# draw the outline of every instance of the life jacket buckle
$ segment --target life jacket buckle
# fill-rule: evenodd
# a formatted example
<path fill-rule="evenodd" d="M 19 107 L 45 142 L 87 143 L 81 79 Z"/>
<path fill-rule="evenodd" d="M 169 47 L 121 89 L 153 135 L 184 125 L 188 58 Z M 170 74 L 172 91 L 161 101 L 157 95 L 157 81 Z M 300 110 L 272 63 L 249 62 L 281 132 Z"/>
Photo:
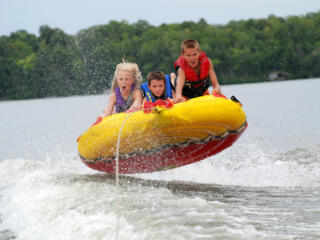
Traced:
<path fill-rule="evenodd" d="M 190 90 L 191 88 L 191 83 L 187 82 L 186 81 L 185 86 L 187 86 Z"/>

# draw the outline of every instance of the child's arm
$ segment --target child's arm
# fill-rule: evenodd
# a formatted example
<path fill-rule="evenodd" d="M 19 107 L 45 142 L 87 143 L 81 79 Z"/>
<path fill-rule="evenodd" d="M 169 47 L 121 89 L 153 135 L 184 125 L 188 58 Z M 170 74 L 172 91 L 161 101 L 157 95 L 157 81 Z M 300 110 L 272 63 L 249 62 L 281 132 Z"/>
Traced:
<path fill-rule="evenodd" d="M 116 95 L 113 91 L 113 94 L 112 92 L 108 99 L 108 103 L 106 107 L 103 111 L 103 117 L 105 117 L 111 115 L 113 111 L 114 105 L 115 107 L 116 99 Z"/>
<path fill-rule="evenodd" d="M 171 93 L 172 91 L 172 99 L 175 99 L 175 93 L 172 89 Z"/>
<path fill-rule="evenodd" d="M 140 90 L 136 89 L 134 92 L 134 96 L 133 94 L 134 99 L 133 103 L 129 109 L 130 110 L 139 110 L 141 106 L 143 99 L 142 100 L 142 95 Z"/>
<path fill-rule="evenodd" d="M 173 86 L 176 78 L 176 74 L 173 72 L 171 72 L 170 75 L 170 80 L 172 84 Z"/>
<path fill-rule="evenodd" d="M 209 73 L 209 77 L 211 81 L 213 87 L 213 91 L 216 91 L 216 93 L 221 94 L 221 90 L 220 86 L 218 82 L 218 80 L 213 68 L 213 65 L 210 59 L 209 58 L 210 66 Z"/>
<path fill-rule="evenodd" d="M 174 86 L 175 84 L 176 74 L 172 72 L 171 74 L 170 72 L 170 80 L 172 85 Z M 172 90 L 171 89 L 172 99 L 171 100 L 175 99 L 175 92 Z"/>
<path fill-rule="evenodd" d="M 174 102 L 177 103 L 185 101 L 185 99 L 182 95 L 182 91 L 185 81 L 185 72 L 180 68 L 178 69 L 178 73 L 177 82 L 175 88 L 175 95 Z"/>
<path fill-rule="evenodd" d="M 147 102 L 147 98 L 145 97 L 144 96 L 142 105 L 144 105 L 145 102 Z"/>

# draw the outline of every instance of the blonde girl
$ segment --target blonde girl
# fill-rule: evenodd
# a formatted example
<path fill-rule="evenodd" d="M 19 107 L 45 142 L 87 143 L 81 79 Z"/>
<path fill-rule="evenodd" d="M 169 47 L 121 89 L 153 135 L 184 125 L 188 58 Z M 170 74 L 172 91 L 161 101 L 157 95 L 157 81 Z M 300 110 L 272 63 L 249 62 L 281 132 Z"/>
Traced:
<path fill-rule="evenodd" d="M 103 111 L 104 115 L 102 116 L 105 117 L 117 113 L 124 112 L 128 110 L 132 110 L 132 111 L 140 109 L 142 102 L 142 97 L 141 92 L 139 88 L 142 81 L 142 77 L 137 64 L 123 61 L 123 62 L 117 65 L 114 73 L 112 85 L 112 92 L 109 97 L 107 106 Z"/>

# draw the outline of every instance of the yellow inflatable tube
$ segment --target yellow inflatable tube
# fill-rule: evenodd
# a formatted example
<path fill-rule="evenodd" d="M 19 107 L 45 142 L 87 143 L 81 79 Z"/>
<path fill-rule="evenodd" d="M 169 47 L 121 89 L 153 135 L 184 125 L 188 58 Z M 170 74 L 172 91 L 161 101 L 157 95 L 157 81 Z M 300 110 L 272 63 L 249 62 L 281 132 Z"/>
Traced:
<path fill-rule="evenodd" d="M 121 113 L 106 117 L 98 124 L 91 127 L 81 136 L 78 147 L 79 153 L 84 162 L 88 163 L 103 159 L 107 160 L 114 159 L 116 151 L 118 135 L 122 124 L 124 124 L 120 140 L 120 153 L 122 156 L 136 154 L 142 154 L 166 146 L 178 145 L 190 141 L 197 141 L 208 138 L 210 136 L 220 137 L 229 132 L 237 131 L 241 128 L 246 127 L 246 116 L 242 108 L 240 103 L 225 98 L 208 95 L 189 100 L 182 103 L 176 104 L 171 108 L 163 108 L 159 107 L 151 113 L 145 113 L 143 110 L 132 113 Z"/>

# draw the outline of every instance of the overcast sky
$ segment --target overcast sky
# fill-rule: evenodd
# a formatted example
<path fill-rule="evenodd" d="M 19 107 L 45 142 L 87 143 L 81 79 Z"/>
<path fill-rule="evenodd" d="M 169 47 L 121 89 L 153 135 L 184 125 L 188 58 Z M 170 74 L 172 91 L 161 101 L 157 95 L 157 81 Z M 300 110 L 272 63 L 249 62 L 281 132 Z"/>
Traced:
<path fill-rule="evenodd" d="M 135 0 L 68 0 L 0 0 L 0 36 L 7 35 L 18 30 L 27 30 L 29 33 L 38 34 L 40 25 L 48 25 L 52 28 L 59 28 L 69 34 L 76 34 L 79 30 L 87 28 L 95 25 L 106 24 L 111 20 L 127 20 L 130 24 L 142 20 L 146 20 L 149 24 L 158 26 L 163 23 L 180 23 L 184 21 L 193 21 L 197 22 L 200 18 L 204 18 L 209 24 L 225 24 L 232 20 L 246 20 L 252 18 L 266 18 L 272 14 L 278 16 L 285 17 L 295 15 L 299 16 L 311 12 L 316 12 L 320 10 L 320 0 L 210 0 Z"/>

